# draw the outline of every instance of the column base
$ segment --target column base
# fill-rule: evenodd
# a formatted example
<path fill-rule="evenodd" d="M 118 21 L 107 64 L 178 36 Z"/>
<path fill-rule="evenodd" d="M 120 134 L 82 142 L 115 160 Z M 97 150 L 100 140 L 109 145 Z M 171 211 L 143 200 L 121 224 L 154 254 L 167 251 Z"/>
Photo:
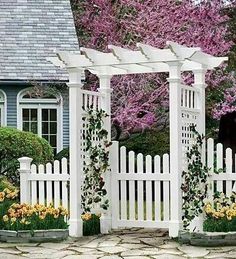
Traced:
<path fill-rule="evenodd" d="M 203 231 L 203 217 L 201 214 L 200 216 L 192 220 L 192 222 L 190 224 L 189 228 L 190 232 L 195 232 L 202 233 Z"/>
<path fill-rule="evenodd" d="M 70 219 L 69 222 L 69 235 L 72 237 L 82 237 L 83 235 L 83 223 L 82 219 Z"/>
<path fill-rule="evenodd" d="M 182 228 L 182 222 L 180 221 L 170 221 L 169 224 L 169 237 L 175 238 L 178 237 L 179 233 L 179 232 Z"/>
<path fill-rule="evenodd" d="M 101 216 L 100 221 L 100 229 L 102 234 L 107 234 L 111 231 L 112 227 L 112 222 L 111 217 Z"/>

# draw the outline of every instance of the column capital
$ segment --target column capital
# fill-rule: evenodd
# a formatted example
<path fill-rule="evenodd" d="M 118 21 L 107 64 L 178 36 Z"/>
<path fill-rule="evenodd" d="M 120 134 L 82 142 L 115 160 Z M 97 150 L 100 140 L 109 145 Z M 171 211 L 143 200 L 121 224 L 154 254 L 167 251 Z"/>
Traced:
<path fill-rule="evenodd" d="M 100 79 L 111 79 L 113 75 L 103 74 L 101 74 L 96 76 Z"/>
<path fill-rule="evenodd" d="M 113 89 L 109 88 L 100 88 L 97 90 L 101 93 L 108 93 L 109 94 L 113 92 Z"/>
<path fill-rule="evenodd" d="M 200 68 L 192 70 L 192 71 L 194 74 L 203 73 L 205 74 L 207 72 L 207 68 L 203 67 L 201 68 Z"/>
<path fill-rule="evenodd" d="M 78 83 L 80 82 L 76 83 L 74 82 L 70 83 L 71 82 L 67 83 L 67 86 L 70 88 L 82 88 L 83 86 L 82 82 Z"/>
<path fill-rule="evenodd" d="M 195 83 L 194 82 L 193 87 L 197 88 L 201 88 L 205 89 L 207 86 L 207 84 L 205 83 Z"/>
<path fill-rule="evenodd" d="M 180 83 L 181 79 L 177 77 L 175 78 L 167 78 L 167 81 L 170 83 Z"/>

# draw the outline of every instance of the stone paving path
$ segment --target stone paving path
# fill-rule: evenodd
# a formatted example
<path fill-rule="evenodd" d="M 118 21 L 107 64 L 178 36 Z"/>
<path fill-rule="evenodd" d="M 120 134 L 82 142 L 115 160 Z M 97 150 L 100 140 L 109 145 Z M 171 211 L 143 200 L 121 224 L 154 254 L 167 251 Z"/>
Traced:
<path fill-rule="evenodd" d="M 54 258 L 58 259 L 62 258 L 67 259 L 117 259 L 121 258 L 126 259 L 168 259 L 191 258 L 217 258 L 221 259 L 228 258 L 236 258 L 236 247 L 226 247 L 206 248 L 189 246 L 183 245 L 181 246 L 176 242 L 169 238 L 166 232 L 159 230 L 131 229 L 115 231 L 111 234 L 107 235 L 101 235 L 97 237 L 85 237 L 77 239 L 69 239 L 61 243 L 28 244 L 18 244 L 0 243 L 0 258 L 8 259 L 29 258 L 37 259 L 38 258 L 43 258 L 47 259 Z"/>

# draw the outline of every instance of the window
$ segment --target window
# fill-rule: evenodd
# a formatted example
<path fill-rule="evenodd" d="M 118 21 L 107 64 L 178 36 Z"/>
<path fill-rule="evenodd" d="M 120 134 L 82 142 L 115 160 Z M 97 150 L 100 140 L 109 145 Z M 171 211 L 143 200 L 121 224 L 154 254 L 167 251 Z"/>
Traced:
<path fill-rule="evenodd" d="M 62 102 L 62 98 L 57 96 L 46 96 L 40 97 L 33 94 L 29 94 L 29 90 L 25 90 L 19 94 L 18 99 L 19 106 L 18 121 L 18 128 L 24 131 L 29 131 L 39 135 L 47 140 L 53 148 L 55 153 L 59 152 L 62 148 L 62 108 L 61 104 Z"/>
<path fill-rule="evenodd" d="M 6 126 L 6 97 L 5 93 L 1 90 L 0 91 L 0 127 L 2 126 Z"/>

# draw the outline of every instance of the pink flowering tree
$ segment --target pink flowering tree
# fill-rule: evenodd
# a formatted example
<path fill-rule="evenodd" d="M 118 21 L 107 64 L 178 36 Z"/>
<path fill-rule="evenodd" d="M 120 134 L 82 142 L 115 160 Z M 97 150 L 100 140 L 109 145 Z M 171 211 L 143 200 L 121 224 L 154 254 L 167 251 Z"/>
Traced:
<path fill-rule="evenodd" d="M 221 103 L 216 104 L 213 110 L 213 117 L 218 120 L 224 115 L 228 113 L 230 113 L 236 111 L 236 87 L 232 87 L 234 88 L 229 88 L 225 90 L 223 101 L 219 102 Z"/>
<path fill-rule="evenodd" d="M 196 5 L 188 0 L 179 1 L 173 0 L 157 0 L 159 1 L 147 0 L 143 1 L 131 0 L 110 1 L 104 0 L 72 0 L 72 4 L 74 11 L 80 45 L 106 51 L 107 44 L 112 44 L 135 49 L 136 43 L 139 42 L 149 44 L 155 47 L 164 48 L 167 40 L 171 40 L 189 47 L 196 46 L 200 47 L 207 53 L 218 56 L 227 55 L 233 43 L 224 39 L 227 31 L 226 23 L 228 16 L 220 14 L 223 6 L 223 0 L 202 1 L 201 5 Z M 168 107 L 168 85 L 166 82 L 167 74 L 139 74 L 141 75 L 117 76 L 113 77 L 112 81 L 113 93 L 112 101 L 113 121 L 124 130 L 130 132 L 137 130 L 141 130 L 163 122 L 167 115 Z M 210 93 L 222 85 L 231 85 L 234 80 L 231 75 L 227 73 L 223 65 L 222 68 L 207 74 L 207 80 L 209 96 L 211 97 L 209 103 L 212 108 L 220 95 L 222 98 L 222 90 L 216 98 Z M 187 73 L 183 74 L 183 83 L 190 84 L 194 81 L 191 73 Z M 92 75 L 87 79 L 89 87 L 97 87 L 97 81 Z"/>

